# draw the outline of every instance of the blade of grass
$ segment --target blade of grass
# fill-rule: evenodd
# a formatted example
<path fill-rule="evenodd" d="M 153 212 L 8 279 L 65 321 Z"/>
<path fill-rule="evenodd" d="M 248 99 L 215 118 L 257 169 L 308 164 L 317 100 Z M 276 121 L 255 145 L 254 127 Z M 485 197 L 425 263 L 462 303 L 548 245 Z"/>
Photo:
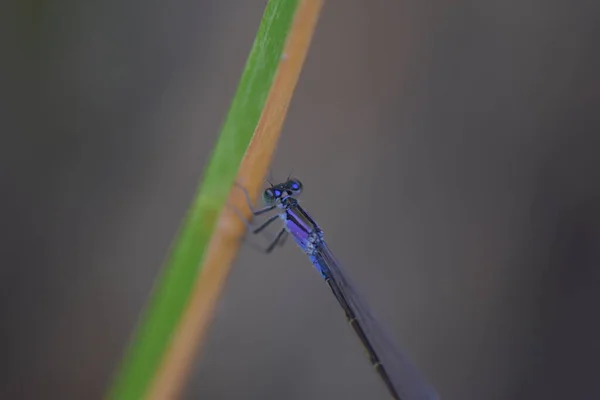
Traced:
<path fill-rule="evenodd" d="M 149 304 L 107 395 L 109 399 L 129 400 L 145 398 L 170 399 L 178 396 L 181 392 L 198 347 L 210 322 L 215 303 L 239 246 L 239 242 L 245 228 L 235 213 L 222 206 L 227 202 L 245 211 L 243 196 L 239 190 L 231 190 L 234 180 L 242 182 L 254 199 L 268 168 L 283 121 L 307 51 L 323 0 L 269 0 L 260 27 L 236 93 L 197 195 L 188 213 L 162 273 L 157 281 Z"/>

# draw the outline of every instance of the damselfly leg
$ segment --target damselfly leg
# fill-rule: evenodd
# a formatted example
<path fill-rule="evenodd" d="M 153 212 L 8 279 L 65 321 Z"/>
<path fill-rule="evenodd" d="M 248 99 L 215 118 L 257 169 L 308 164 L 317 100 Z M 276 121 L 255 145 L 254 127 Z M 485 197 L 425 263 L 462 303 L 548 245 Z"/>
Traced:
<path fill-rule="evenodd" d="M 277 245 L 283 246 L 289 236 L 289 232 L 283 227 L 274 238 L 270 234 L 270 243 L 266 248 L 247 241 L 244 241 L 252 246 L 255 249 L 267 254 L 272 252 Z M 253 226 L 241 213 L 237 208 L 232 207 L 238 216 L 244 223 L 246 227 L 246 230 L 254 235 L 261 233 L 269 226 L 275 221 L 279 219 L 281 215 L 277 214 L 273 215 L 263 222 L 257 227 Z M 243 191 L 248 207 L 252 213 L 253 216 L 259 216 L 276 208 L 276 205 L 269 205 L 259 209 L 255 209 L 252 203 L 248 192 L 246 188 L 237 182 L 234 184 Z"/>

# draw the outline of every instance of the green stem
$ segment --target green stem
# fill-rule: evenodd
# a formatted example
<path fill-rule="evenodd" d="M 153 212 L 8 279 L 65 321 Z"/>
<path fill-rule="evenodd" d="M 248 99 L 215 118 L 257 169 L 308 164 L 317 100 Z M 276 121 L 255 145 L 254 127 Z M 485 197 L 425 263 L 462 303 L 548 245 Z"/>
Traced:
<path fill-rule="evenodd" d="M 217 218 L 225 202 L 260 117 L 272 84 L 298 4 L 298 0 L 269 0 L 237 90 L 204 176 L 203 181 L 189 210 L 161 275 L 157 282 L 151 299 L 107 395 L 108 399 L 131 400 L 143 398 L 149 389 L 168 347 L 172 335 L 177 327 L 198 276 L 202 270 L 202 261 L 215 227 Z"/>

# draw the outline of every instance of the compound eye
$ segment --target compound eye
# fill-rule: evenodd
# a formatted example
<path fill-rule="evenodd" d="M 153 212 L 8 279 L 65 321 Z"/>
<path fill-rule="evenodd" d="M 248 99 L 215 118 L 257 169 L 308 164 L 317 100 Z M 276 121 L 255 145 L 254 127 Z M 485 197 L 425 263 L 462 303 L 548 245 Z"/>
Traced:
<path fill-rule="evenodd" d="M 301 182 L 300 181 L 296 179 L 291 179 L 293 180 L 289 180 L 286 186 L 287 186 L 289 190 L 291 190 L 294 194 L 298 194 L 302 191 L 303 187 Z"/>
<path fill-rule="evenodd" d="M 272 204 L 281 198 L 283 194 L 283 192 L 280 188 L 276 187 L 271 188 L 267 189 L 263 192 L 263 199 L 266 204 Z"/>
<path fill-rule="evenodd" d="M 266 189 L 263 193 L 263 199 L 265 203 L 270 204 L 274 202 L 277 198 L 273 189 Z"/>

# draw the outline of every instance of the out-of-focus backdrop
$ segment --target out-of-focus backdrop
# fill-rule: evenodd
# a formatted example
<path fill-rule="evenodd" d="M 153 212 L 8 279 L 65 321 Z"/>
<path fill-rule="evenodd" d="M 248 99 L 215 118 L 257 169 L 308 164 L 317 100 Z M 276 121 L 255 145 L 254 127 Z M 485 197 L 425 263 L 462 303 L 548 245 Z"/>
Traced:
<path fill-rule="evenodd" d="M 598 397 L 600 270 L 599 60 L 600 2 L 526 1 L 327 0 L 297 89 L 272 168 L 275 178 L 284 179 L 290 171 L 305 182 L 304 204 L 326 231 L 327 239 L 391 334 L 446 399 L 590 399 Z M 162 1 L 30 1 L 3 4 L 2 100 L 2 264 L 0 270 L 1 362 L 0 399 L 100 399 L 121 355 L 203 171 L 241 73 L 265 5 L 265 0 Z M 185 395 L 186 399 L 384 399 L 388 396 L 330 292 L 303 254 L 291 244 L 267 258 L 246 246 L 234 266 Z"/>

